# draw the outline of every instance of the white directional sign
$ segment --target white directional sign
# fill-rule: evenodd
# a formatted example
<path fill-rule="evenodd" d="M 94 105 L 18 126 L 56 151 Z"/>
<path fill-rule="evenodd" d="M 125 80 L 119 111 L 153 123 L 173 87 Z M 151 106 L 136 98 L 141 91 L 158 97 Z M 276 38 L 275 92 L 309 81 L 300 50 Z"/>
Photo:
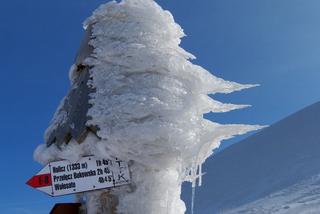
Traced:
<path fill-rule="evenodd" d="M 27 183 L 28 185 L 52 196 L 58 196 L 94 190 L 124 185 L 130 183 L 130 177 L 127 163 L 117 159 L 98 159 L 92 156 L 84 157 L 77 162 L 73 163 L 66 161 L 62 161 L 52 162 L 48 164 L 36 175 L 31 178 Z"/>

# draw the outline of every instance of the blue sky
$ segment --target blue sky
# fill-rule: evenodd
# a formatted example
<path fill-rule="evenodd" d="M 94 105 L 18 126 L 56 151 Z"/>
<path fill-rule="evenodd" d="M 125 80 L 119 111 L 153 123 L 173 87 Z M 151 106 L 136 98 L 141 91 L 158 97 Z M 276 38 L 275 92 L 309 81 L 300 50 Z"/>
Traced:
<path fill-rule="evenodd" d="M 228 95 L 214 96 L 221 101 L 248 104 L 252 104 L 253 108 L 224 114 L 207 115 L 208 117 L 223 123 L 231 123 L 270 124 L 308 105 L 320 100 L 320 30 L 319 26 L 320 12 L 320 2 L 316 0 L 260 0 L 206 0 L 198 1 L 159 0 L 158 3 L 172 12 L 176 20 L 184 29 L 187 36 L 181 44 L 184 48 L 198 57 L 193 63 L 201 65 L 220 77 L 242 83 L 260 83 L 260 87 Z M 73 60 L 83 34 L 82 21 L 91 14 L 92 10 L 105 1 L 99 0 L 11 0 L 2 2 L 0 8 L 0 40 L 1 50 L 0 55 L 1 77 L 0 94 L 1 100 L 0 111 L 1 117 L 2 153 L 0 157 L 1 184 L 0 207 L 2 213 L 47 213 L 55 202 L 69 200 L 69 197 L 53 199 L 24 185 L 24 182 L 42 167 L 33 161 L 32 154 L 37 145 L 43 143 L 43 133 L 58 104 L 69 88 L 68 70 Z"/>

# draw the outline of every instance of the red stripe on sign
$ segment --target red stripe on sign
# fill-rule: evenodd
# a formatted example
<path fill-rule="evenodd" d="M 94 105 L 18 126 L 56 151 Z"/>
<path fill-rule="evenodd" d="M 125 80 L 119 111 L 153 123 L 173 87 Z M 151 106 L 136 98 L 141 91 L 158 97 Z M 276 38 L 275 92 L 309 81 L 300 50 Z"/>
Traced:
<path fill-rule="evenodd" d="M 47 174 L 42 174 L 34 176 L 29 180 L 27 182 L 28 185 L 34 188 L 39 188 L 43 187 L 50 186 L 52 185 L 51 174 L 49 173 Z"/>

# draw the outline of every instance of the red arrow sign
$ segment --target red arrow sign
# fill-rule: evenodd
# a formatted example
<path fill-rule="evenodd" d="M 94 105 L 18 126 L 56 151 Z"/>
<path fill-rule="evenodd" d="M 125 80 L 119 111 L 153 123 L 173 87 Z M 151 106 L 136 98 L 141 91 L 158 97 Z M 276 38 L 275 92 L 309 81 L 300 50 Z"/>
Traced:
<path fill-rule="evenodd" d="M 38 188 L 50 186 L 52 185 L 51 174 L 47 173 L 49 174 L 43 174 L 34 176 L 29 180 L 27 182 L 28 185 L 34 188 Z"/>

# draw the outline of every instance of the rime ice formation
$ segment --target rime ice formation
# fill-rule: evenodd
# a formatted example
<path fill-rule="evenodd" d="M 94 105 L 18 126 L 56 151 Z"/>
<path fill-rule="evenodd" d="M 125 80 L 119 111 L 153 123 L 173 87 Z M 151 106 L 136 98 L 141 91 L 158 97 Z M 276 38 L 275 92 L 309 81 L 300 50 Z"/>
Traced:
<path fill-rule="evenodd" d="M 129 163 L 132 175 L 132 185 L 111 190 L 118 199 L 117 213 L 145 214 L 162 213 L 177 214 L 186 212 L 184 202 L 180 199 L 181 185 L 183 181 L 191 181 L 194 185 L 197 178 L 202 174 L 200 165 L 212 154 L 212 150 L 218 147 L 222 140 L 260 128 L 260 126 L 242 125 L 223 125 L 204 119 L 203 114 L 209 112 L 223 112 L 246 107 L 245 105 L 224 104 L 210 98 L 207 94 L 228 93 L 252 87 L 256 85 L 243 85 L 218 78 L 199 66 L 192 64 L 189 60 L 195 57 L 178 46 L 184 34 L 180 26 L 176 24 L 170 12 L 164 10 L 152 0 L 124 0 L 119 3 L 115 1 L 102 5 L 85 22 L 85 28 L 90 26 L 92 34 L 89 44 L 93 47 L 93 53 L 85 59 L 85 64 L 90 67 L 89 73 L 91 78 L 88 85 L 96 91 L 90 94 L 90 101 L 91 106 L 87 113 L 88 117 L 87 126 L 98 127 L 97 136 L 90 134 L 83 143 L 79 144 L 74 140 L 58 149 L 54 144 L 48 148 L 41 146 L 35 151 L 35 158 L 43 163 L 58 159 L 77 159 L 84 155 L 95 155 L 101 157 L 117 157 Z M 96 213 L 100 192 L 87 194 L 88 213 Z M 55 129 L 60 120 L 66 117 L 67 113 L 60 110 L 53 120 L 53 124 L 48 128 L 49 132 Z"/>

